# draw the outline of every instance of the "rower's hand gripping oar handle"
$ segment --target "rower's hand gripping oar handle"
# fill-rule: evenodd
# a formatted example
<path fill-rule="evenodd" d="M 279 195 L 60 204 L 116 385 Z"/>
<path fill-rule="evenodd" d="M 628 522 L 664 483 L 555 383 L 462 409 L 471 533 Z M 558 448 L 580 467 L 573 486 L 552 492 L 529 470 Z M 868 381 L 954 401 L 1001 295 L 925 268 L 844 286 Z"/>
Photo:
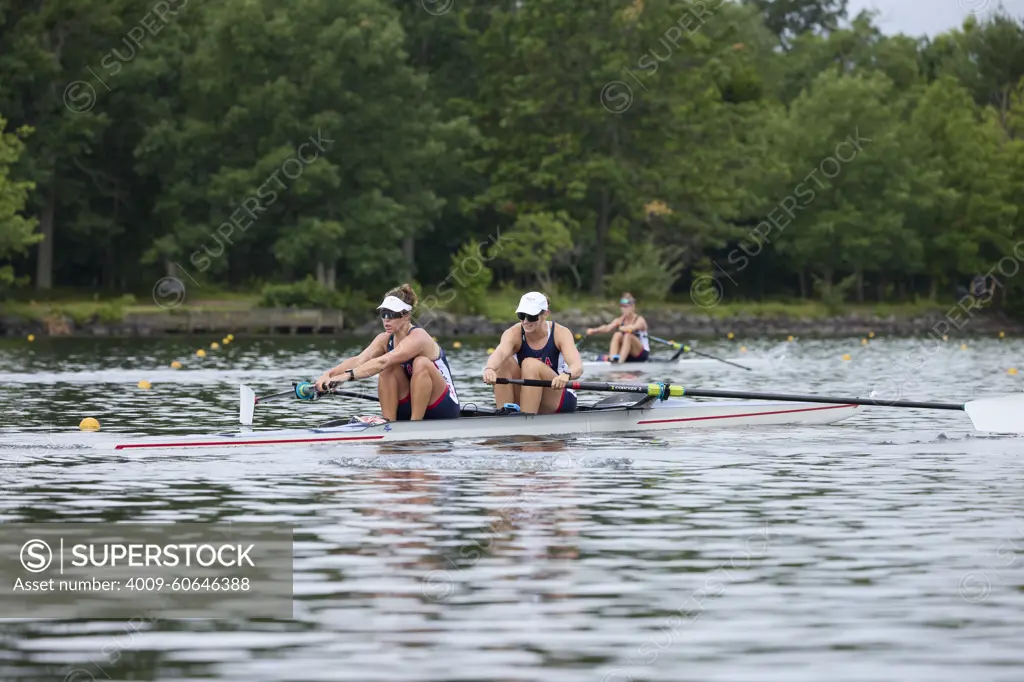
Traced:
<path fill-rule="evenodd" d="M 316 400 L 325 395 L 331 395 L 345 397 L 355 397 L 369 400 L 378 401 L 378 396 L 366 393 L 350 391 L 340 391 L 335 388 L 344 385 L 340 382 L 328 382 L 326 385 L 327 391 L 318 391 L 314 382 L 302 382 L 294 383 L 294 394 L 299 400 L 310 401 Z"/>
<path fill-rule="evenodd" d="M 686 393 L 686 389 L 682 386 L 660 383 L 642 384 L 613 384 L 598 382 L 569 381 L 565 387 L 574 390 L 588 390 L 629 393 L 639 393 L 665 400 L 671 397 L 683 397 Z M 498 377 L 495 383 L 547 388 L 551 388 L 551 380 L 514 379 Z"/>

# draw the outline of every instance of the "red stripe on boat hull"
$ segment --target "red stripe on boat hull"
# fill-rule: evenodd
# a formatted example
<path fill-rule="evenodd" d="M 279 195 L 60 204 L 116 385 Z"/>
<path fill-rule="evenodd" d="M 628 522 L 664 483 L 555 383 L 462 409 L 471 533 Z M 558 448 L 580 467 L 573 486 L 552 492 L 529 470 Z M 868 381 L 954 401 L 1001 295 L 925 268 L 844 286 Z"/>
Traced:
<path fill-rule="evenodd" d="M 803 412 L 837 409 L 851 407 L 857 408 L 857 405 L 832 405 L 823 407 L 804 408 L 789 410 L 783 410 L 742 414 L 717 415 L 711 416 L 679 418 L 673 419 L 651 420 L 644 420 L 636 422 L 639 425 L 643 424 L 672 423 L 708 420 L 738 418 L 782 414 L 789 414 Z"/>
<path fill-rule="evenodd" d="M 335 442 L 342 441 L 371 440 L 378 440 L 383 439 L 384 435 L 375 435 L 373 436 L 333 437 L 315 438 L 304 438 L 273 440 L 235 440 L 217 441 L 164 443 L 142 444 L 122 444 L 115 446 L 115 449 L 142 448 L 163 448 L 178 447 L 183 448 L 209 446 L 267 445 L 302 443 Z"/>

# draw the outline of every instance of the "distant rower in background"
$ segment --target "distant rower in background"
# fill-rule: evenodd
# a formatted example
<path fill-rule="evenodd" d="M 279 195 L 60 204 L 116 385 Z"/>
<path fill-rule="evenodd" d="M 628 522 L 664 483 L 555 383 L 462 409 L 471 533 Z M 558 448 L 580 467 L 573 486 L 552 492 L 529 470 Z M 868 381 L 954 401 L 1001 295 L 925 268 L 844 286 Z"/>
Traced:
<path fill-rule="evenodd" d="M 483 374 L 483 381 L 494 386 L 495 403 L 501 411 L 505 404 L 517 403 L 522 413 L 545 414 L 576 411 L 576 392 L 566 388 L 568 382 L 581 376 L 583 372 L 582 361 L 574 343 L 573 334 L 567 327 L 548 321 L 549 299 L 541 292 L 530 292 L 522 296 L 516 311 L 520 323 L 509 328 L 503 333 L 499 344 L 487 360 Z M 551 380 L 551 388 L 532 387 L 494 383 L 498 376 L 518 379 Z"/>
<path fill-rule="evenodd" d="M 619 303 L 621 315 L 609 323 L 595 328 L 589 328 L 585 331 L 588 336 L 599 333 L 606 333 L 614 331 L 611 341 L 608 355 L 605 359 L 610 362 L 622 363 L 627 362 L 643 362 L 648 360 L 650 348 L 649 344 L 647 323 L 643 317 L 638 315 L 635 308 L 635 298 L 628 292 L 624 292 L 621 297 Z"/>
<path fill-rule="evenodd" d="M 368 378 L 379 374 L 378 397 L 383 416 L 391 421 L 459 418 L 461 410 L 451 372 L 444 351 L 424 329 L 412 323 L 411 313 L 417 302 L 417 297 L 410 285 L 404 284 L 388 292 L 378 308 L 384 329 L 359 355 L 348 359 L 323 374 L 316 382 L 316 389 L 323 392 L 327 383 L 335 383 Z"/>

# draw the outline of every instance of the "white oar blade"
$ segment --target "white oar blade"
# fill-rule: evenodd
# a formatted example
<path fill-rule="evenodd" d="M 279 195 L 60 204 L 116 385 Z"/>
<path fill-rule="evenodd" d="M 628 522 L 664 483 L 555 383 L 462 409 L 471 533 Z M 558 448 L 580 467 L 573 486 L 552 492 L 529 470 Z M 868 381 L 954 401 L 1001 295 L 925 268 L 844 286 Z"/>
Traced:
<path fill-rule="evenodd" d="M 253 421 L 256 397 L 254 392 L 248 387 L 244 385 L 240 385 L 240 423 L 244 425 L 252 425 Z"/>
<path fill-rule="evenodd" d="M 1005 396 L 975 400 L 965 404 L 965 410 L 977 430 L 998 433 L 1024 433 L 1024 394 L 1014 394 Z"/>

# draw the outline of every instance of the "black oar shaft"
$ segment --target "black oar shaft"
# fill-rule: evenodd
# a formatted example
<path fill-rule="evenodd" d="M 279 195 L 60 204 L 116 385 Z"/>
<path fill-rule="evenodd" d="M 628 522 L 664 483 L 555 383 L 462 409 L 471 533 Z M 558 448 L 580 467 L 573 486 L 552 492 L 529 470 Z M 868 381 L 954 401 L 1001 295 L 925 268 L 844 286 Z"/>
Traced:
<path fill-rule="evenodd" d="M 631 393 L 641 393 L 649 395 L 661 395 L 745 399 L 874 406 L 925 409 L 965 410 L 964 404 L 908 401 L 891 401 L 866 398 L 858 398 L 729 391 L 706 389 L 688 389 L 682 386 L 657 384 L 616 384 L 597 382 L 587 382 L 571 381 L 566 385 L 573 390 L 588 390 Z M 551 380 L 531 380 L 498 378 L 497 383 L 512 384 L 550 388 Z"/>
<path fill-rule="evenodd" d="M 280 392 L 256 398 L 255 403 L 259 404 L 259 403 L 272 399 L 284 397 L 289 396 L 294 396 L 294 388 L 289 390 Z"/>
<path fill-rule="evenodd" d="M 698 397 L 735 398 L 746 399 L 771 400 L 837 404 L 835 403 L 873 406 L 930 409 L 963 410 L 965 405 L 948 403 L 905 401 L 892 401 L 863 398 L 836 397 L 743 392 L 735 392 L 707 389 L 686 389 L 684 395 Z"/>
<path fill-rule="evenodd" d="M 677 352 L 669 360 L 674 361 L 684 352 L 688 352 L 740 368 L 748 371 L 752 371 L 750 367 L 743 366 L 731 361 L 727 360 L 689 348 L 683 344 L 678 343 L 658 337 L 648 335 L 649 339 L 677 349 Z"/>

